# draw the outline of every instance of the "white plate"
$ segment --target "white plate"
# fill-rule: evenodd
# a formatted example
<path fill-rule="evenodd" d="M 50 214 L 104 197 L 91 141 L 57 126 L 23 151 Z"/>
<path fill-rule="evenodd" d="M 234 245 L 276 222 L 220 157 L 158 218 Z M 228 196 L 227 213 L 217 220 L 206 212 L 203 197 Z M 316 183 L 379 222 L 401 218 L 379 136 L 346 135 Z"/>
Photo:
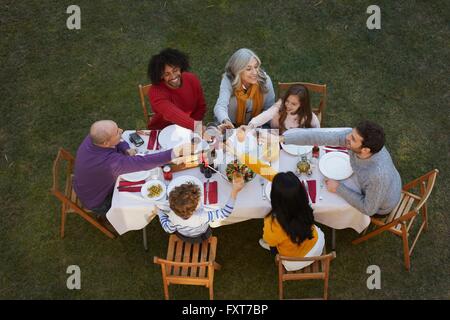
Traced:
<path fill-rule="evenodd" d="M 175 147 L 181 144 L 190 142 L 192 137 L 196 137 L 201 138 L 197 133 L 193 133 L 193 131 L 183 127 L 176 125 L 171 125 L 161 130 L 161 131 L 158 137 L 158 141 L 162 149 L 170 149 Z M 203 139 L 195 151 L 195 153 L 199 153 L 199 152 L 208 150 L 210 145 Z"/>
<path fill-rule="evenodd" d="M 127 181 L 134 182 L 142 180 L 145 180 L 148 176 L 149 178 L 150 172 L 148 171 L 137 171 L 139 172 L 134 172 L 121 175 L 121 177 L 122 179 Z"/>
<path fill-rule="evenodd" d="M 193 176 L 180 176 L 178 177 L 173 179 L 169 184 L 167 188 L 167 194 L 169 195 L 172 190 L 177 186 L 181 185 L 185 183 L 190 182 L 194 183 L 199 186 L 201 193 L 201 195 L 200 204 L 204 204 L 203 199 L 204 191 L 203 184 L 197 177 Z"/>
<path fill-rule="evenodd" d="M 166 188 L 166 187 L 163 182 L 162 182 L 159 180 L 152 180 L 148 181 L 142 186 L 141 191 L 141 195 L 145 198 L 149 200 L 158 200 L 165 196 Z M 162 189 L 162 191 L 160 195 L 155 197 L 149 197 L 148 194 L 149 194 L 148 189 L 154 185 L 160 185 Z"/>
<path fill-rule="evenodd" d="M 342 180 L 347 178 L 351 176 L 353 172 L 351 167 L 349 155 L 345 153 L 339 152 L 329 152 L 321 157 L 319 161 L 319 169 L 323 175 L 330 179 L 338 180 Z"/>
<path fill-rule="evenodd" d="M 289 144 L 285 144 L 281 143 L 282 148 L 288 153 L 295 156 L 300 155 L 306 154 L 312 151 L 313 147 L 314 146 L 304 146 Z"/>

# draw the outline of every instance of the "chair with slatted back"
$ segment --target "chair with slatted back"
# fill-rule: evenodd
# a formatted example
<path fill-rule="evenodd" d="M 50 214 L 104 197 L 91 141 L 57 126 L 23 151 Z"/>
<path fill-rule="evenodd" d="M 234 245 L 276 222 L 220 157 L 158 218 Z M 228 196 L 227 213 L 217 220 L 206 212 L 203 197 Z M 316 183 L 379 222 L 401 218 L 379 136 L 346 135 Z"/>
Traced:
<path fill-rule="evenodd" d="M 330 265 L 331 260 L 336 257 L 336 254 L 333 250 L 333 252 L 319 256 L 298 258 L 283 256 L 277 254 L 275 258 L 278 268 L 278 276 L 279 300 L 283 299 L 283 284 L 285 281 L 302 280 L 324 280 L 324 292 L 323 299 L 328 300 L 328 288 Z M 287 271 L 284 265 L 287 262 L 309 262 L 314 261 L 313 263 L 299 270 L 293 271 Z"/>
<path fill-rule="evenodd" d="M 149 104 L 147 106 L 148 92 L 149 90 L 152 85 L 151 84 L 145 85 L 138 84 L 138 88 L 139 94 L 142 110 L 143 110 L 144 120 L 148 127 L 150 123 L 150 121 L 153 115 L 151 108 Z"/>
<path fill-rule="evenodd" d="M 211 300 L 213 300 L 213 289 L 214 271 L 218 270 L 222 267 L 215 262 L 217 243 L 217 238 L 213 236 L 201 243 L 191 244 L 180 239 L 175 235 L 170 235 L 166 260 L 158 257 L 154 257 L 154 263 L 161 265 L 165 299 L 169 300 L 169 292 L 168 288 L 170 284 L 200 285 L 209 288 L 209 295 Z"/>
<path fill-rule="evenodd" d="M 371 217 L 371 223 L 376 226 L 376 229 L 369 233 L 352 241 L 353 244 L 358 244 L 371 238 L 385 231 L 388 231 L 402 238 L 403 244 L 403 251 L 405 267 L 409 272 L 410 268 L 410 258 L 417 241 L 422 231 L 428 229 L 427 201 L 433 189 L 439 171 L 435 169 L 422 176 L 404 185 L 401 195 L 400 201 L 391 213 L 385 217 Z M 413 224 L 419 214 L 423 218 L 410 249 L 408 239 Z"/>
<path fill-rule="evenodd" d="M 292 82 L 288 83 L 278 82 L 278 97 L 282 97 L 289 87 L 293 85 L 298 85 L 296 84 L 302 85 L 306 87 L 310 93 L 311 109 L 317 116 L 323 128 L 324 124 L 324 112 L 326 107 L 327 99 L 327 84 L 317 84 L 302 82 Z M 318 105 L 313 105 L 313 102 L 311 93 L 315 93 L 319 94 L 320 98 Z"/>
<path fill-rule="evenodd" d="M 69 152 L 62 148 L 60 148 L 53 165 L 53 184 L 51 189 L 51 193 L 62 202 L 61 213 L 61 225 L 60 232 L 61 238 L 64 238 L 66 218 L 68 213 L 75 213 L 77 214 L 90 223 L 110 238 L 115 238 L 115 235 L 91 216 L 92 212 L 83 207 L 72 186 L 73 176 L 73 171 L 75 159 Z M 65 168 L 65 174 L 61 173 L 63 165 Z"/>

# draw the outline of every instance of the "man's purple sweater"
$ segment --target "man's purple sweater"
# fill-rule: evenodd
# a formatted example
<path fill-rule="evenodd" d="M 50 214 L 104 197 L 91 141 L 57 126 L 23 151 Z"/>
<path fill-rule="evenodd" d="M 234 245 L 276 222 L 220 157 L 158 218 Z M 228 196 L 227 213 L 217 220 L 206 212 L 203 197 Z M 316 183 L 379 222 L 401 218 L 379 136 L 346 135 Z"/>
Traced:
<path fill-rule="evenodd" d="M 119 175 L 138 171 L 149 170 L 158 166 L 161 166 L 171 161 L 172 157 L 172 149 L 144 156 L 130 156 L 126 154 L 126 150 L 130 148 L 127 142 L 121 142 L 114 148 L 104 148 L 93 144 L 89 134 L 79 147 L 76 155 L 73 186 L 83 205 L 89 209 L 99 207 L 113 190 L 116 181 Z"/>

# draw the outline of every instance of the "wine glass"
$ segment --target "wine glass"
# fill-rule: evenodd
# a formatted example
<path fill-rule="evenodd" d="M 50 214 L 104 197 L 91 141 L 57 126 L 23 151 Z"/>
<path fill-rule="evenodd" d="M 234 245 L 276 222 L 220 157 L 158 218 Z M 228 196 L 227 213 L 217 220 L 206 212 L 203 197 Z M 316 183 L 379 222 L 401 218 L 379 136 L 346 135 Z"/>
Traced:
<path fill-rule="evenodd" d="M 206 128 L 204 133 L 206 136 L 206 141 L 207 141 L 209 145 L 211 145 L 215 144 L 216 140 L 217 141 L 221 139 L 217 139 L 222 136 L 222 132 L 220 131 L 218 123 L 214 122 L 209 122 L 208 124 L 207 122 Z"/>

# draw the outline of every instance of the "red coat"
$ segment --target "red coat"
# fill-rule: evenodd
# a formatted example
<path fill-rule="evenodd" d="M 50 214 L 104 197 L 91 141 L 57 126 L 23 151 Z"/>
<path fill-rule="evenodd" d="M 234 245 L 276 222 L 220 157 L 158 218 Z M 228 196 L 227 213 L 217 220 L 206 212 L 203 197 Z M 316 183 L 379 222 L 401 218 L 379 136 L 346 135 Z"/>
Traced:
<path fill-rule="evenodd" d="M 180 88 L 170 88 L 163 81 L 159 84 L 151 86 L 148 92 L 151 107 L 154 114 L 148 125 L 148 129 L 162 129 L 167 126 L 172 124 L 176 124 L 189 129 L 194 130 L 194 120 L 202 121 L 206 111 L 206 105 L 202 88 L 199 79 L 193 74 L 189 72 L 183 72 L 181 76 L 182 83 Z"/>

